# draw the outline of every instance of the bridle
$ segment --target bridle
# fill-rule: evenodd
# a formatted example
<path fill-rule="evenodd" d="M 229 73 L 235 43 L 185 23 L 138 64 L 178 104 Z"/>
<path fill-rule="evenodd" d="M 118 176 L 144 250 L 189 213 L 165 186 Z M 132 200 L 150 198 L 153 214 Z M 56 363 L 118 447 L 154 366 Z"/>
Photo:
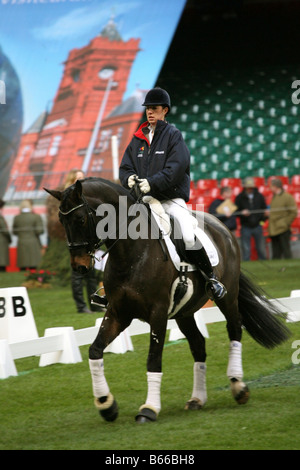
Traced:
<path fill-rule="evenodd" d="M 91 258 L 95 259 L 95 252 L 101 248 L 109 240 L 109 236 L 105 239 L 99 239 L 96 235 L 96 225 L 93 213 L 96 214 L 96 210 L 94 208 L 90 207 L 87 201 L 83 195 L 81 195 L 82 203 L 72 208 L 68 211 L 64 212 L 59 207 L 59 211 L 61 215 L 66 216 L 75 211 L 83 207 L 86 209 L 88 225 L 88 233 L 92 235 L 90 239 L 94 241 L 82 241 L 78 242 L 74 241 L 70 241 L 71 239 L 70 235 L 69 230 L 66 229 L 68 242 L 67 243 L 70 251 L 77 249 L 84 248 L 86 249 L 87 253 Z M 160 229 L 159 231 L 160 235 L 158 239 L 164 253 L 165 261 L 167 261 L 168 257 L 163 243 L 162 242 L 162 234 Z M 109 246 L 101 257 L 103 259 L 120 239 L 120 237 L 117 237 L 113 244 Z M 142 202 L 142 193 L 136 191 L 137 202 Z M 148 214 L 148 218 L 150 217 Z"/>
<path fill-rule="evenodd" d="M 95 253 L 101 246 L 105 244 L 106 240 L 99 239 L 96 234 L 96 226 L 95 219 L 93 213 L 96 214 L 96 210 L 89 206 L 88 201 L 81 195 L 82 203 L 72 208 L 68 211 L 64 212 L 59 207 L 59 213 L 64 216 L 66 216 L 75 211 L 83 207 L 86 209 L 87 219 L 87 228 L 91 241 L 72 241 L 72 237 L 70 235 L 69 230 L 66 229 L 68 242 L 67 243 L 70 251 L 82 248 L 86 248 L 87 254 L 93 257 Z"/>

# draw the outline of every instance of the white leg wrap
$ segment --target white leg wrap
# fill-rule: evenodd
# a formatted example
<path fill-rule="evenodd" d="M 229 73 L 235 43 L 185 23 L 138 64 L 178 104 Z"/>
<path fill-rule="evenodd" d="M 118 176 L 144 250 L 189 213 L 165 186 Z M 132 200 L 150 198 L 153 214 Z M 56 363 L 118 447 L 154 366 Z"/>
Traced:
<path fill-rule="evenodd" d="M 206 402 L 207 400 L 206 379 L 206 364 L 202 362 L 195 362 L 193 368 L 193 385 L 192 398 L 198 398 L 201 402 L 203 406 Z"/>
<path fill-rule="evenodd" d="M 147 376 L 148 390 L 146 402 L 141 408 L 147 407 L 153 410 L 157 414 L 160 412 L 161 408 L 161 403 L 160 390 L 162 378 L 163 373 L 149 372 L 147 372 Z"/>
<path fill-rule="evenodd" d="M 242 345 L 240 342 L 236 341 L 231 341 L 230 344 L 229 359 L 227 371 L 227 375 L 229 379 L 235 378 L 239 380 L 242 380 L 243 376 L 242 359 Z"/>
<path fill-rule="evenodd" d="M 93 360 L 89 359 L 89 365 L 92 378 L 93 392 L 95 398 L 98 398 L 109 395 L 109 389 L 104 373 L 104 366 L 103 359 Z"/>

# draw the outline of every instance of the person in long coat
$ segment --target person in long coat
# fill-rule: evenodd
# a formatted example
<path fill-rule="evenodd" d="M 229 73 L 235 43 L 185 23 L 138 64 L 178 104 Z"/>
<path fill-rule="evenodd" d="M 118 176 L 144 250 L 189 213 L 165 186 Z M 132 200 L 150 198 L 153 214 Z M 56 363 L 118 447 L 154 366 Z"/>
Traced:
<path fill-rule="evenodd" d="M 42 256 L 40 237 L 44 232 L 43 222 L 41 216 L 32 211 L 32 203 L 28 200 L 24 200 L 20 205 L 20 214 L 16 216 L 13 221 L 13 234 L 18 237 L 17 250 L 17 265 L 21 270 L 28 269 L 36 269 L 40 264 Z"/>
<path fill-rule="evenodd" d="M 282 181 L 276 178 L 271 181 L 270 186 L 273 196 L 270 206 L 269 215 L 269 224 L 268 229 L 271 240 L 272 252 L 272 259 L 280 259 L 282 258 L 287 259 L 292 258 L 292 253 L 290 240 L 291 234 L 291 227 L 292 223 L 297 216 L 298 211 L 296 202 L 293 196 L 284 190 Z"/>
<path fill-rule="evenodd" d="M 5 219 L 1 213 L 0 214 L 0 271 L 6 271 L 6 267 L 10 264 L 9 257 L 9 245 L 12 241 L 12 239 Z M 0 212 L 3 207 L 5 203 L 4 201 L 0 199 Z"/>

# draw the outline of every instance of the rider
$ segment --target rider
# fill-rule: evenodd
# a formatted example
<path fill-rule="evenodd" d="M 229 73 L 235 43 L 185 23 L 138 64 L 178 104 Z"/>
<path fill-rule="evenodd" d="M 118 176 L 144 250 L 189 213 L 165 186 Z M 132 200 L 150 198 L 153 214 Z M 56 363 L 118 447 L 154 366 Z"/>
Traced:
<path fill-rule="evenodd" d="M 217 280 L 209 259 L 205 250 L 198 240 L 196 244 L 192 219 L 186 205 L 189 199 L 190 185 L 190 154 L 180 131 L 165 120 L 166 116 L 169 112 L 171 107 L 170 96 L 164 89 L 157 87 L 152 89 L 147 93 L 143 104 L 146 108 L 147 121 L 143 123 L 135 133 L 124 154 L 119 171 L 120 181 L 125 188 L 131 189 L 137 182 L 142 193 L 151 195 L 160 201 L 168 214 L 173 215 L 180 225 L 186 250 L 187 257 L 202 273 L 206 281 L 206 290 L 210 298 L 217 300 L 222 298 L 227 292 L 222 283 Z"/>

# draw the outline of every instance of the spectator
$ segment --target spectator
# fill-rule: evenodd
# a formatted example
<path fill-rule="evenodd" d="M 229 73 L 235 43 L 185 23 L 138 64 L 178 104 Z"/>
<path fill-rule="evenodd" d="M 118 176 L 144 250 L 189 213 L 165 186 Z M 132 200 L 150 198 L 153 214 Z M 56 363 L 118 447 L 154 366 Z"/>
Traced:
<path fill-rule="evenodd" d="M 258 257 L 261 261 L 266 259 L 266 251 L 265 242 L 262 225 L 267 218 L 266 211 L 267 208 L 265 199 L 255 186 L 254 178 L 249 177 L 245 179 L 242 192 L 236 196 L 235 203 L 237 207 L 237 214 L 240 218 L 241 226 L 241 240 L 242 258 L 244 262 L 250 260 L 251 248 L 251 239 L 254 238 Z"/>
<path fill-rule="evenodd" d="M 269 218 L 269 224 L 268 229 L 271 240 L 272 252 L 272 259 L 288 258 L 292 258 L 290 242 L 291 229 L 291 225 L 297 214 L 297 207 L 296 202 L 292 195 L 288 193 L 283 189 L 282 182 L 280 179 L 273 179 L 270 184 L 270 188 L 273 194 L 272 200 L 270 205 Z"/>
<path fill-rule="evenodd" d="M 10 233 L 5 219 L 1 213 L 1 211 L 5 203 L 1 198 L 0 201 L 0 271 L 6 271 L 6 268 L 9 264 L 9 245 L 12 241 Z"/>
<path fill-rule="evenodd" d="M 220 193 L 220 197 L 216 198 L 211 204 L 209 208 L 209 213 L 216 217 L 227 226 L 230 231 L 234 232 L 237 227 L 236 220 L 236 216 L 233 214 L 237 207 L 232 203 L 231 199 L 232 195 L 232 189 L 226 186 L 221 188 Z"/>
<path fill-rule="evenodd" d="M 43 222 L 41 216 L 32 211 L 33 208 L 31 200 L 23 200 L 20 205 L 20 213 L 13 219 L 13 234 L 18 237 L 17 250 L 17 265 L 21 270 L 30 269 L 36 269 L 40 263 L 42 256 L 42 248 L 39 236 L 44 233 Z"/>

